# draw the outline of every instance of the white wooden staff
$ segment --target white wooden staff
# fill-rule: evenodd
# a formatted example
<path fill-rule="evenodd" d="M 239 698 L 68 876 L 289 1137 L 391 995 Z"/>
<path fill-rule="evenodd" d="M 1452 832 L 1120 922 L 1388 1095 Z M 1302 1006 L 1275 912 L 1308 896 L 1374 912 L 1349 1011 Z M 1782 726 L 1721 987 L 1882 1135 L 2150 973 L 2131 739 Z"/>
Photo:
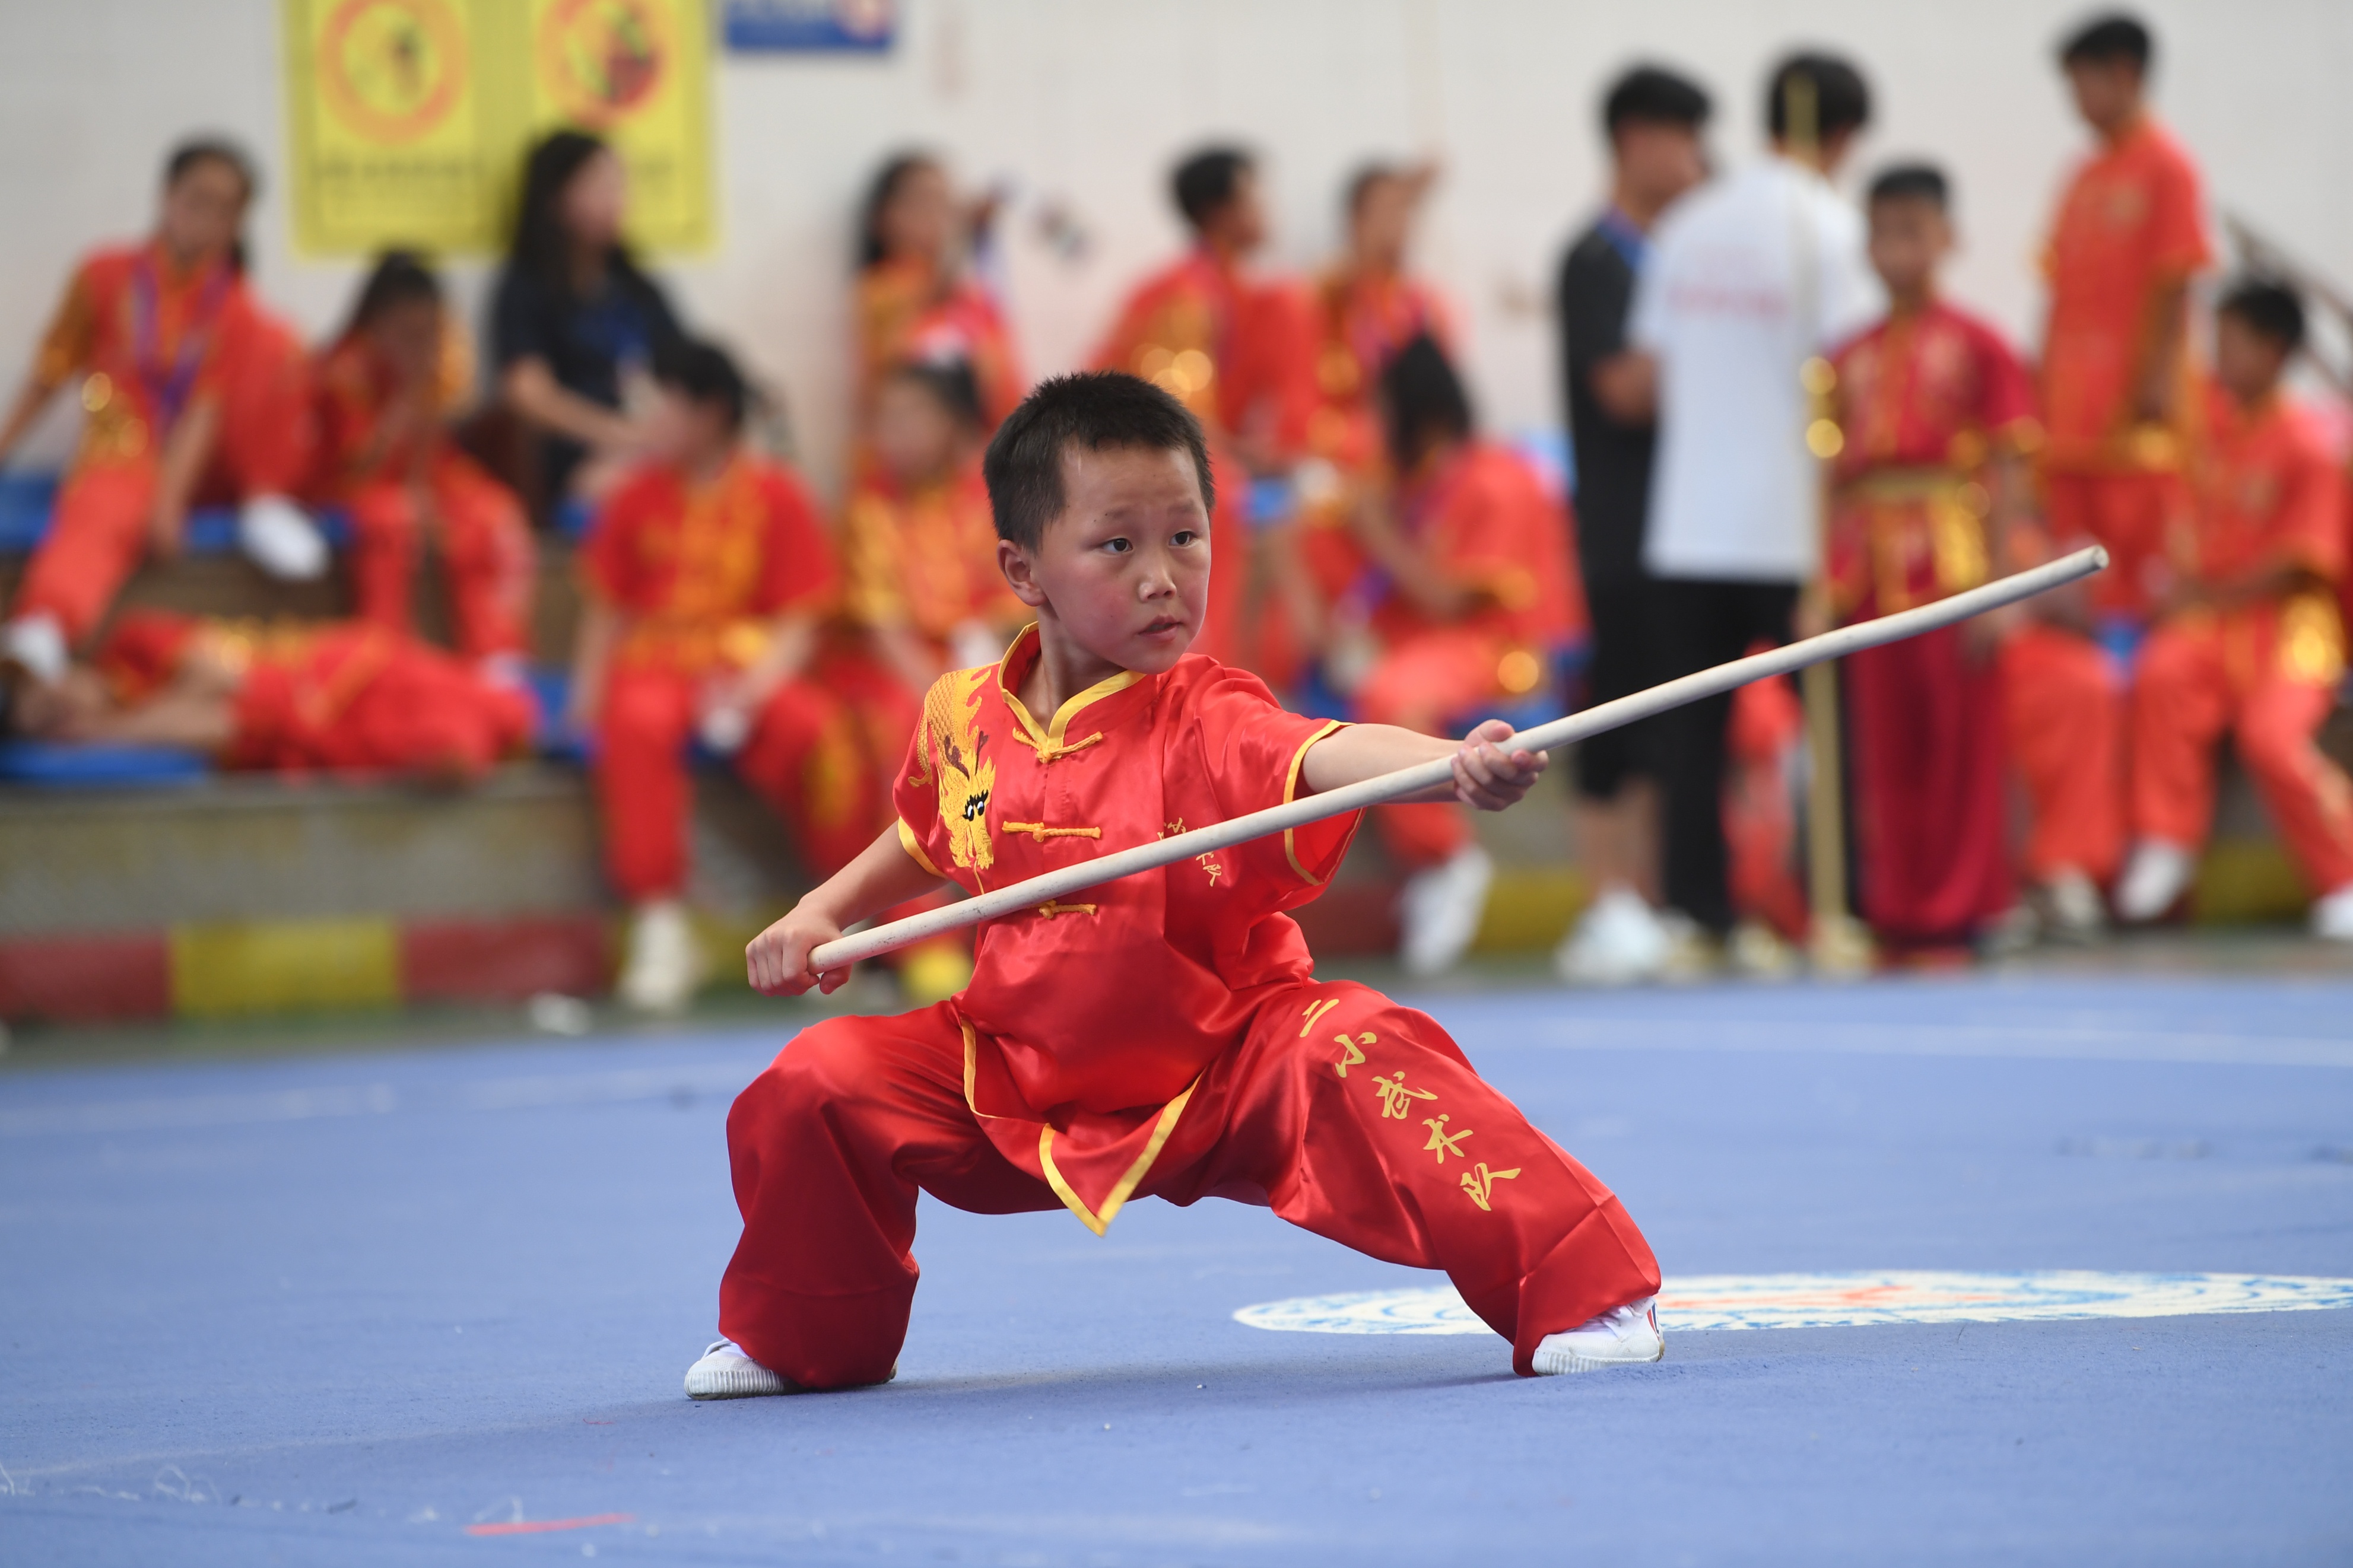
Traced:
<path fill-rule="evenodd" d="M 832 970 L 956 929 L 1045 903 L 1079 890 L 1342 814 L 1413 795 L 1451 780 L 1451 760 L 1442 758 L 1184 833 L 1121 849 L 957 902 L 823 943 L 810 956 L 814 970 Z M 2108 554 L 2095 546 L 1961 594 L 1706 669 L 1520 732 L 1509 743 L 1511 750 L 1548 751 L 1739 686 L 1935 630 L 2047 591 L 2105 568 Z"/>

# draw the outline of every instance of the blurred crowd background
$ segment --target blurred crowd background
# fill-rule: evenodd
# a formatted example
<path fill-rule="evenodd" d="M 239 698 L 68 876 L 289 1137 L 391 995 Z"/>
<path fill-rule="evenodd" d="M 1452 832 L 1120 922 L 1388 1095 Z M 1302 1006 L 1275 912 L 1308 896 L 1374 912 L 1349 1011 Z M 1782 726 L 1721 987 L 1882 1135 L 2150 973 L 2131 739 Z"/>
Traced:
<path fill-rule="evenodd" d="M 1444 807 L 1388 813 L 1308 921 L 1320 952 L 1386 953 L 1435 974 L 1474 949 L 1546 952 L 1576 982 L 1971 961 L 2159 919 L 2295 918 L 2353 939 L 2353 802 L 2339 767 L 2348 317 L 2331 280 L 2353 242 L 2337 123 L 2353 20 L 2322 5 L 2078 6 L 1279 5 L 284 0 L 197 7 L 101 0 L 0 17 L 9 228 L 0 253 L 0 362 L 26 368 L 0 487 L 10 738 L 0 749 L 0 1018 L 66 1020 L 528 995 L 552 1027 L 605 992 L 666 1012 L 730 970 L 739 935 L 888 824 L 890 776 L 930 676 L 997 653 L 1024 618 L 999 584 L 974 463 L 988 431 L 1033 378 L 1100 364 L 1147 375 L 1195 405 L 1219 442 L 1221 604 L 1207 642 L 1303 708 L 1444 729 L 1497 711 L 1523 723 L 1808 630 L 1921 600 L 2094 539 L 2128 556 L 2114 587 L 1807 693 L 1776 685 L 1567 769 L 1568 790 L 1477 829 Z M 2121 353 L 2100 437 L 2069 457 L 2052 380 L 2053 306 L 2083 280 L 2128 301 Z M 1737 512 L 1746 447 L 1787 440 L 1757 473 L 1800 476 L 1791 501 L 1664 560 L 1655 508 Z M 1786 327 L 1742 348 L 1692 301 L 1764 276 Z M 1587 490 L 1648 467 L 1654 423 L 1661 466 L 1712 475 L 1736 504 Z M 946 942 L 902 957 L 889 984 L 923 998 L 954 991 L 969 960 Z M 547 101 L 494 134 L 493 48 L 512 48 Z M 1770 393 L 1709 402 L 1732 362 L 1769 364 Z M 2066 253 L 2065 214 L 2132 233 Z M 1893 413 L 1913 367 L 1959 390 Z M 408 159 L 360 178 L 369 144 Z"/>

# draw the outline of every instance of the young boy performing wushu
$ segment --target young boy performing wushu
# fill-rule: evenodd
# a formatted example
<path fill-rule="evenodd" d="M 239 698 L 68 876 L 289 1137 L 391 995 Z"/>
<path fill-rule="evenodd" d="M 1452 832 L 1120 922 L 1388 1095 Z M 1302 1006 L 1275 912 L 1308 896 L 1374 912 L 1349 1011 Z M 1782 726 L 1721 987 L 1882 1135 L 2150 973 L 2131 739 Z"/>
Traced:
<path fill-rule="evenodd" d="M 2027 373 L 1993 329 L 1938 298 L 1936 270 L 1952 246 L 1947 180 L 1932 166 L 1906 165 L 1886 170 L 1871 186 L 1868 210 L 1871 259 L 1889 296 L 1890 314 L 1837 353 L 1837 411 L 1845 439 L 1834 468 L 1837 494 L 1831 541 L 1831 596 L 1841 619 L 1871 619 L 1978 586 L 1988 579 L 2025 484 L 2019 456 L 2037 437 Z M 1852 656 L 1843 665 L 1851 726 L 1862 912 L 1879 938 L 1901 949 L 1970 942 L 2013 906 L 2003 784 L 2002 707 L 1989 625 L 1962 625 Z"/>
<path fill-rule="evenodd" d="M 805 865 L 825 876 L 849 861 L 872 828 L 866 771 L 849 717 L 838 699 L 805 674 L 836 586 L 835 565 L 813 503 L 794 476 L 744 448 L 741 436 L 749 392 L 731 359 L 710 344 L 680 343 L 657 356 L 656 457 L 621 482 L 595 521 L 583 552 L 587 602 L 574 665 L 572 722 L 596 739 L 596 776 L 610 878 L 637 911 L 618 992 L 633 1007 L 663 1012 L 685 1005 L 702 975 L 684 904 L 691 805 L 684 746 L 698 732 L 792 826 Z"/>
<path fill-rule="evenodd" d="M 1353 983 L 1318 984 L 1300 931 L 1282 911 L 1313 898 L 1353 837 L 1353 815 L 1099 887 L 980 927 L 975 982 L 957 998 L 895 1019 L 838 1017 L 803 1031 L 735 1101 L 728 1138 L 744 1234 L 721 1285 L 721 1340 L 686 1375 L 690 1395 L 717 1397 L 874 1384 L 893 1374 L 917 1279 L 911 1248 L 918 1190 L 974 1213 L 1068 1209 L 1100 1234 L 1131 1197 L 1235 1197 L 1393 1262 L 1446 1268 L 1475 1311 L 1509 1340 L 1520 1373 L 1576 1372 L 1659 1358 L 1654 1258 L 1614 1196 L 1482 1081 L 1436 1023 Z M 999 664 L 950 674 L 933 688 L 895 794 L 901 822 L 747 950 L 752 983 L 772 995 L 837 988 L 846 973 L 812 972 L 810 952 L 856 921 L 948 879 L 975 890 L 1442 756 L 1453 758 L 1453 797 L 1493 810 L 1520 799 L 1544 767 L 1492 721 L 1461 743 L 1383 726 L 1347 728 L 1285 713 L 1257 679 L 1187 652 L 1208 603 L 1210 469 L 1200 427 L 1172 396 L 1123 373 L 1050 380 L 1008 418 L 989 448 L 986 468 L 1007 579 L 1038 617 Z"/>
<path fill-rule="evenodd" d="M 2128 921 L 2158 918 L 2187 890 L 2213 807 L 2212 745 L 2226 730 L 2317 897 L 2310 916 L 2316 935 L 2353 942 L 2353 783 L 2314 743 L 2345 668 L 2344 637 L 2333 587 L 2347 569 L 2343 476 L 2312 416 L 2284 397 L 2279 380 L 2304 337 L 2304 310 L 2295 293 L 2273 282 L 2251 281 L 2232 289 L 2217 310 L 2210 445 L 2198 469 L 2197 553 L 2144 647 L 2132 709 L 2131 821 L 2138 840 L 2117 889 L 2117 912 Z"/>

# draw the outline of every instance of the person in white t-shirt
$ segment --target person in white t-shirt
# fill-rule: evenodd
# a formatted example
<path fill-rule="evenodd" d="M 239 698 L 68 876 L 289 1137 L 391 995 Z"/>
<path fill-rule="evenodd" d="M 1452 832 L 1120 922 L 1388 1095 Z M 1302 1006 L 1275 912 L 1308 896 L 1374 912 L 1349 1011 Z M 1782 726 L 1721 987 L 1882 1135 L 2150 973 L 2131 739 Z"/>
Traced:
<path fill-rule="evenodd" d="M 1830 184 L 1869 117 L 1869 89 L 1854 67 L 1834 57 L 1800 53 L 1775 69 L 1766 95 L 1770 155 L 1683 198 L 1659 226 L 1633 300 L 1630 339 L 1658 363 L 1659 430 L 1644 562 L 1655 581 L 1652 669 L 1662 681 L 1742 656 L 1755 640 L 1787 641 L 1800 585 L 1818 565 L 1819 473 L 1804 437 L 1811 407 L 1799 367 L 1883 313 L 1884 302 L 1867 259 L 1863 219 Z M 1721 807 L 1729 695 L 1685 706 L 1659 721 L 1664 901 L 1717 939 L 1734 928 Z"/>

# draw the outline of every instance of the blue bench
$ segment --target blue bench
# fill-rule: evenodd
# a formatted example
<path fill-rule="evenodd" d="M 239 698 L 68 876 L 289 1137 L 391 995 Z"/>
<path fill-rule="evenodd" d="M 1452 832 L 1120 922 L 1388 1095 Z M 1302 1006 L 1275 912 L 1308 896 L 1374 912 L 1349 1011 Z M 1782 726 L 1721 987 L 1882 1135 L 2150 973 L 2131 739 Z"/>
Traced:
<path fill-rule="evenodd" d="M 0 554 L 28 554 L 39 544 L 50 527 L 59 480 L 52 474 L 0 474 Z M 187 553 L 198 556 L 227 555 L 238 552 L 237 517 L 234 508 L 214 507 L 195 509 L 188 518 L 185 539 Z M 348 520 L 339 510 L 329 509 L 313 513 L 329 545 L 340 550 L 351 540 Z"/>

